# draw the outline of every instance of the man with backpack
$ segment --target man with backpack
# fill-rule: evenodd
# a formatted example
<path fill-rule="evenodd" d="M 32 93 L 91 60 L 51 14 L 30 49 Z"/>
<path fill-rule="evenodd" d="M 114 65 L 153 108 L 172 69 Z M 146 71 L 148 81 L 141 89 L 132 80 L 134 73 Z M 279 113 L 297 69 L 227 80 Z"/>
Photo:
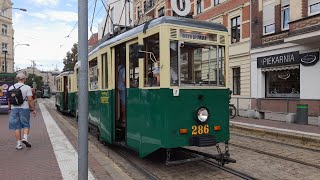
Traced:
<path fill-rule="evenodd" d="M 9 122 L 9 129 L 15 131 L 15 135 L 17 142 L 16 150 L 17 148 L 18 150 L 22 149 L 22 143 L 26 145 L 26 147 L 31 147 L 31 145 L 28 140 L 28 136 L 30 129 L 30 113 L 31 111 L 33 115 L 35 118 L 36 114 L 36 113 L 34 101 L 32 97 L 33 97 L 32 90 L 30 86 L 24 84 L 26 81 L 26 77 L 23 73 L 19 73 L 16 77 L 18 83 L 15 84 L 9 87 L 8 100 L 10 117 Z M 23 137 L 21 141 L 21 138 L 21 129 L 23 129 Z"/>

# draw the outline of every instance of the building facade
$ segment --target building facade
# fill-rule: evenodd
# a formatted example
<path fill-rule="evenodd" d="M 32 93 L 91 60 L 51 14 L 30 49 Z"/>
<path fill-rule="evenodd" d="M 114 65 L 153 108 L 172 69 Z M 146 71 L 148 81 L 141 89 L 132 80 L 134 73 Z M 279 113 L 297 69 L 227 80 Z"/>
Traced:
<path fill-rule="evenodd" d="M 296 104 L 308 104 L 309 116 L 309 123 L 314 124 L 318 124 L 318 118 L 320 115 L 320 84 L 317 79 L 320 75 L 319 51 L 320 45 L 320 0 L 257 0 L 252 2 L 252 39 L 251 62 L 251 75 L 252 115 L 258 117 L 277 120 L 288 120 L 292 117 L 290 113 L 296 113 Z"/>
<path fill-rule="evenodd" d="M 112 35 L 117 28 L 122 29 L 120 28 L 132 26 L 133 24 L 133 5 L 132 1 L 124 0 L 106 0 L 105 2 L 107 10 L 107 11 L 103 19 L 98 25 L 98 38 L 100 39 L 104 36 L 108 34 Z"/>
<path fill-rule="evenodd" d="M 11 74 L 14 70 L 14 61 L 13 56 L 14 56 L 13 52 L 14 48 L 13 41 L 14 31 L 12 25 L 12 5 L 11 0 L 3 0 L 1 1 L 0 2 L 0 23 L 1 29 L 0 40 L 1 46 L 0 59 L 0 63 L 1 67 L 0 68 L 0 72 L 5 72 L 5 63 L 7 72 L 11 72 Z"/>
<path fill-rule="evenodd" d="M 24 73 L 27 77 L 30 74 L 34 74 L 38 76 L 41 76 L 43 80 L 44 84 L 45 85 L 49 85 L 51 90 L 51 92 L 56 92 L 55 78 L 60 74 L 60 71 L 56 68 L 55 70 L 51 71 L 42 71 L 34 67 L 28 67 L 24 69 L 20 69 L 17 73 Z"/>
<path fill-rule="evenodd" d="M 229 83 L 230 81 L 229 88 L 233 91 L 232 98 L 233 103 L 240 109 L 251 109 L 251 101 L 250 97 L 251 93 L 250 81 L 251 83 L 250 74 L 250 0 L 191 0 L 191 8 L 190 13 L 186 16 L 195 19 L 210 21 L 222 24 L 228 28 L 230 37 L 229 39 Z M 170 0 L 136 0 L 134 4 L 134 24 L 141 24 L 151 19 L 163 16 L 178 16 L 172 9 Z M 244 111 L 239 111 L 240 114 L 247 113 Z"/>

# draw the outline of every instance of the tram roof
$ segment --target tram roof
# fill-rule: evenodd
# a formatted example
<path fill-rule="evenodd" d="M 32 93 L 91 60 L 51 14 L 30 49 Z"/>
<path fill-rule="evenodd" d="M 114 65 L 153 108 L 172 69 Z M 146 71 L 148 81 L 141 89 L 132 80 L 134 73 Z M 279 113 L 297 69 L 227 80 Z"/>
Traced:
<path fill-rule="evenodd" d="M 90 50 L 89 56 L 91 55 L 100 49 L 104 47 L 114 43 L 121 40 L 140 33 L 144 31 L 145 28 L 150 28 L 163 24 L 169 24 L 186 26 L 198 28 L 228 32 L 227 28 L 224 26 L 220 24 L 206 21 L 198 20 L 187 18 L 176 17 L 170 16 L 164 16 L 159 18 L 150 21 L 130 30 L 118 35 L 103 42 L 91 51 Z"/>
<path fill-rule="evenodd" d="M 63 76 L 68 76 L 69 74 L 73 74 L 73 71 L 67 71 L 60 73 L 57 77 L 57 78 Z"/>

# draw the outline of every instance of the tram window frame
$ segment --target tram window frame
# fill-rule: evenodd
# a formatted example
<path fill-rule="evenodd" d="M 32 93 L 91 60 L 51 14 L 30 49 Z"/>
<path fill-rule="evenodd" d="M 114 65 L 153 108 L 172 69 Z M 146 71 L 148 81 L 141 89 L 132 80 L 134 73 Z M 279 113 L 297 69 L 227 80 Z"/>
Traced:
<path fill-rule="evenodd" d="M 178 63 L 179 52 L 178 47 L 179 49 L 178 41 L 173 41 L 175 40 L 171 41 L 170 42 L 170 85 L 173 86 L 178 86 L 179 84 L 179 79 L 178 75 L 179 69 L 179 61 Z"/>
<path fill-rule="evenodd" d="M 131 88 L 139 88 L 139 70 L 140 72 L 139 65 L 139 59 L 135 57 L 135 46 L 138 45 L 138 42 L 134 42 L 136 43 L 129 44 L 129 49 L 128 47 L 129 53 L 129 86 Z M 135 71 L 138 70 L 137 72 Z"/>
<path fill-rule="evenodd" d="M 90 61 L 89 62 L 89 90 L 95 90 L 99 89 L 98 83 L 99 81 L 99 71 L 98 62 L 98 58 L 95 58 Z M 94 84 L 90 84 L 94 82 L 95 80 L 95 84 L 96 85 L 92 86 Z"/>
<path fill-rule="evenodd" d="M 102 89 L 108 89 L 108 53 L 103 53 L 105 54 L 101 54 L 101 61 L 102 75 L 101 73 L 102 81 Z"/>
<path fill-rule="evenodd" d="M 161 56 L 160 55 L 160 33 L 156 33 L 152 35 L 145 38 L 144 37 L 145 52 L 146 50 L 144 61 L 144 87 L 160 87 L 161 70 L 160 65 Z M 154 62 L 153 63 L 153 58 L 157 58 L 155 59 L 156 63 Z M 152 38 L 155 43 L 151 42 Z M 157 76 L 153 75 L 155 74 L 159 74 Z"/>
<path fill-rule="evenodd" d="M 225 80 L 226 72 L 226 62 L 225 55 L 226 51 L 225 46 L 220 45 L 202 44 L 185 42 L 183 43 L 178 43 L 178 58 L 174 58 L 173 52 L 176 53 L 173 49 L 173 44 L 179 41 L 170 41 L 170 70 L 172 69 L 172 65 L 174 60 L 178 63 L 178 67 L 176 70 L 178 77 L 177 76 L 178 85 L 176 85 L 171 82 L 171 86 L 215 86 L 226 87 L 226 78 Z M 200 53 L 201 62 L 200 63 L 200 70 L 193 67 L 195 63 L 195 54 L 189 56 L 188 54 L 186 55 L 186 51 L 190 51 L 191 53 L 190 49 L 193 49 L 199 53 Z M 204 74 L 205 69 L 202 68 L 208 65 L 210 65 L 212 71 L 207 70 L 207 74 Z M 183 78 L 190 75 L 191 73 L 191 79 L 184 81 Z M 212 78 L 206 80 L 202 79 L 206 76 Z M 208 60 L 209 57 L 207 52 L 210 52 L 210 64 Z M 187 46 L 190 50 L 182 50 Z M 184 57 L 188 62 L 183 62 Z M 182 66 L 185 66 L 187 63 L 187 67 L 183 69 Z M 190 69 L 193 72 L 189 73 Z M 207 60 L 203 59 L 207 57 Z M 210 46 L 210 51 L 208 50 Z M 191 63 L 189 66 L 189 61 Z M 206 55 L 202 55 L 206 53 Z M 187 59 L 191 58 L 190 60 Z"/>

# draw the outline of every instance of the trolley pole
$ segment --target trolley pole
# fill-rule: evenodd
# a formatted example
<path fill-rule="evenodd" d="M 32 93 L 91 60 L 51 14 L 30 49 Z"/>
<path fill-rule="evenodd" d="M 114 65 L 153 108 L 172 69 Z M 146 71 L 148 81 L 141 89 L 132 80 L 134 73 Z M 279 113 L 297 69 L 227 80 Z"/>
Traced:
<path fill-rule="evenodd" d="M 78 147 L 79 151 L 78 156 L 78 180 L 88 180 L 88 0 L 78 0 L 78 23 L 79 21 L 78 30 L 78 35 L 79 49 L 78 53 L 79 61 L 79 96 L 78 94 L 79 100 L 78 106 L 79 110 L 79 119 L 78 123 L 79 127 L 78 140 Z"/>

